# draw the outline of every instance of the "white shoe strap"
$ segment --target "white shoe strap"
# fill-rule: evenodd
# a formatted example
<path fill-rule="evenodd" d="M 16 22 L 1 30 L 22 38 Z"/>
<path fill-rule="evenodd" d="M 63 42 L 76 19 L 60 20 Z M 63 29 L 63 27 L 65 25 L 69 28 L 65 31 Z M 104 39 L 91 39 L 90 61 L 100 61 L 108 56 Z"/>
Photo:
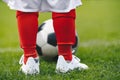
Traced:
<path fill-rule="evenodd" d="M 22 65 L 24 60 L 24 55 L 22 55 L 19 61 L 19 64 Z"/>
<path fill-rule="evenodd" d="M 73 54 L 73 58 L 80 62 L 80 59 L 74 55 Z"/>

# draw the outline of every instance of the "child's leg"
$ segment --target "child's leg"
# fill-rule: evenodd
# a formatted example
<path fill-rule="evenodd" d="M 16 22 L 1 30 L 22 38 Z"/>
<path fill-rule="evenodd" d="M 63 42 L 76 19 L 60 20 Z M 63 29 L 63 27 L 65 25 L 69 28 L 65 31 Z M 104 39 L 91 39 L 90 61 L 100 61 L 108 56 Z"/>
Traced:
<path fill-rule="evenodd" d="M 75 42 L 75 20 L 76 14 L 75 13 L 75 9 L 71 10 L 70 12 L 66 13 L 56 13 L 54 12 L 52 13 L 53 21 L 54 28 L 56 35 L 57 40 L 58 48 L 59 55 L 63 55 L 66 61 L 67 60 L 72 60 L 72 49 L 71 51 L 72 46 Z"/>
<path fill-rule="evenodd" d="M 26 62 L 29 56 L 30 57 L 36 57 L 37 56 L 36 47 L 36 37 L 38 29 L 38 12 L 25 12 L 17 11 L 16 15 L 18 24 L 18 28 L 20 43 L 22 49 L 23 47 L 24 53 L 24 63 L 26 63 Z"/>

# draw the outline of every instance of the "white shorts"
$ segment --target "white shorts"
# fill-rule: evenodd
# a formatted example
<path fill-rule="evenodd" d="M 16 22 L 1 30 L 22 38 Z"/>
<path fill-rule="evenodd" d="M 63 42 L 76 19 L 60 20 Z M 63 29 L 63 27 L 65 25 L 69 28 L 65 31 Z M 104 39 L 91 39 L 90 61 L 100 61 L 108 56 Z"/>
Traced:
<path fill-rule="evenodd" d="M 81 0 L 4 0 L 2 1 L 6 2 L 11 9 L 16 10 L 27 12 L 46 12 L 50 11 L 55 12 L 68 12 L 72 9 L 74 9 L 78 6 L 83 4 L 82 3 Z"/>

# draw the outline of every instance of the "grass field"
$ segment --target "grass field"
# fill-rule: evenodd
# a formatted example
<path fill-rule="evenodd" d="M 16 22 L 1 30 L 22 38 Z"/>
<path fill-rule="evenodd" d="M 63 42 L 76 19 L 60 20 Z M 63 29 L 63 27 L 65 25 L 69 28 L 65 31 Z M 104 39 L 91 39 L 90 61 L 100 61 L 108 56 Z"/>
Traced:
<path fill-rule="evenodd" d="M 120 80 L 120 9 L 119 11 L 120 5 L 120 0 L 83 0 L 83 6 L 77 8 L 77 12 L 76 27 L 80 40 L 80 44 L 76 54 L 80 59 L 81 57 L 81 62 L 82 62 L 86 63 L 89 67 L 89 69 L 85 71 L 78 71 L 76 70 L 66 74 L 56 74 L 55 71 L 56 62 L 47 62 L 41 59 L 40 65 L 41 72 L 39 75 L 31 76 L 26 76 L 20 72 L 19 71 L 20 66 L 18 63 L 19 59 L 22 54 L 22 50 L 19 48 L 19 44 L 17 26 L 16 22 L 15 11 L 10 10 L 6 5 L 6 4 L 1 1 L 0 2 L 0 80 Z M 51 14 L 49 13 L 41 13 L 39 21 L 39 23 L 41 23 L 45 20 L 51 18 Z"/>

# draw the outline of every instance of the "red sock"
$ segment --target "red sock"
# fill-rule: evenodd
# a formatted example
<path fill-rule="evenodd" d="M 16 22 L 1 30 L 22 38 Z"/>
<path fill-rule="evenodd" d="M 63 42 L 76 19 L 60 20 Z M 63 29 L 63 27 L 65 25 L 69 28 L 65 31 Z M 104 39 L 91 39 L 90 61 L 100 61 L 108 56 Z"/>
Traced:
<path fill-rule="evenodd" d="M 59 51 L 58 49 L 59 52 L 59 55 L 63 55 L 66 60 L 71 60 L 72 59 L 71 55 L 72 57 L 71 47 L 75 42 L 75 19 L 76 15 L 75 14 L 75 10 L 74 9 L 69 12 L 67 13 L 57 13 L 53 12 L 52 15 L 54 28 L 56 35 L 58 47 Z"/>
<path fill-rule="evenodd" d="M 26 62 L 29 56 L 30 57 L 36 57 L 37 56 L 36 47 L 36 37 L 38 29 L 38 12 L 25 12 L 17 11 L 17 15 L 16 13 L 18 25 L 19 36 L 21 48 L 23 48 L 24 52 L 24 63 L 26 63 Z"/>

